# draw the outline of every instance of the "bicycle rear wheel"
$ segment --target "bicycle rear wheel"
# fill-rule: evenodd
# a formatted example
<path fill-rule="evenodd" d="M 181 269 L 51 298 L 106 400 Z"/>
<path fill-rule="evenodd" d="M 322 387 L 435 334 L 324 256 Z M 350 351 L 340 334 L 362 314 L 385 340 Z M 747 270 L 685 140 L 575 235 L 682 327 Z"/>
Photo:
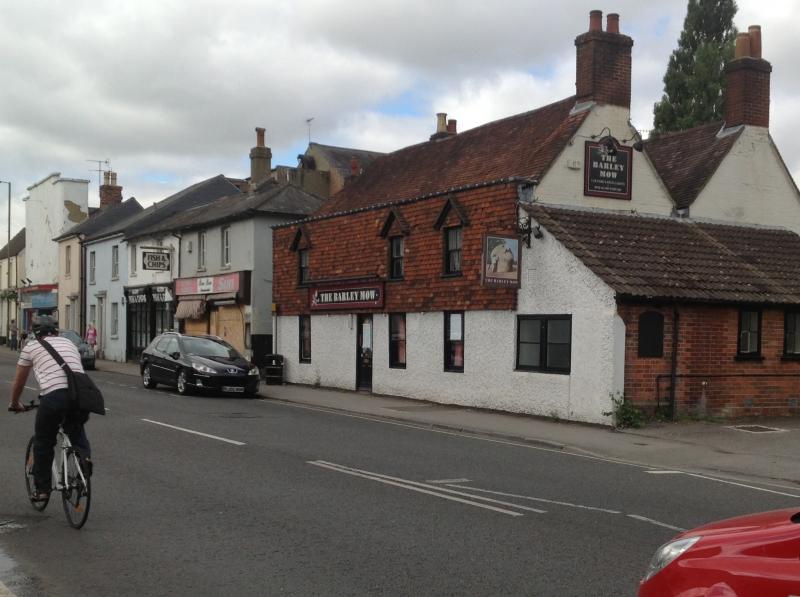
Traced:
<path fill-rule="evenodd" d="M 32 506 L 36 511 L 43 511 L 49 503 L 49 498 L 39 501 L 32 499 L 37 492 L 34 480 L 33 471 L 33 464 L 34 456 L 33 452 L 34 442 L 34 438 L 32 437 L 29 442 L 26 450 L 25 473 L 25 478 L 27 493 Z"/>
<path fill-rule="evenodd" d="M 84 462 L 76 450 L 69 450 L 67 454 L 67 465 L 66 470 L 67 474 L 62 491 L 62 499 L 64 510 L 68 522 L 74 529 L 80 529 L 85 523 L 88 517 L 91 500 L 91 487 L 90 478 L 86 476 Z"/>

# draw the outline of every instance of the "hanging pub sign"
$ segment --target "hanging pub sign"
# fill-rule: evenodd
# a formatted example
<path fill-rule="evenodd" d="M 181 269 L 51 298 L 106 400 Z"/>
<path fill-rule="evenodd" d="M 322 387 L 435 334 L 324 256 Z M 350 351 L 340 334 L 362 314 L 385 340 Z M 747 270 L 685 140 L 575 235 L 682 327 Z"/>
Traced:
<path fill-rule="evenodd" d="M 584 180 L 584 195 L 593 196 L 631 200 L 633 148 L 618 144 L 614 138 L 609 136 L 597 141 L 587 141 L 585 145 Z"/>
<path fill-rule="evenodd" d="M 368 308 L 381 308 L 384 303 L 384 287 L 382 283 L 369 283 L 359 284 L 347 284 L 309 289 L 309 302 L 311 310 L 353 309 Z"/>
<path fill-rule="evenodd" d="M 486 234 L 484 238 L 483 249 L 483 263 L 482 282 L 483 286 L 507 287 L 518 287 L 520 280 L 519 274 L 520 270 L 520 260 L 519 239 L 498 235 Z"/>
<path fill-rule="evenodd" d="M 166 252 L 157 252 L 143 251 L 142 255 L 143 263 L 143 270 L 170 271 L 170 254 Z"/>

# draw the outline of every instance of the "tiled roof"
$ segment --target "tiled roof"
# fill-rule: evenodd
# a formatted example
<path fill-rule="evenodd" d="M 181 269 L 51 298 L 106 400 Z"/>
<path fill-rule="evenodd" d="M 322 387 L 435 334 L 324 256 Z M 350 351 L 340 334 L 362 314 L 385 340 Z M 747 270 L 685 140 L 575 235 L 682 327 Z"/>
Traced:
<path fill-rule="evenodd" d="M 695 302 L 724 302 L 770 304 L 800 304 L 800 235 L 782 229 L 709 223 L 686 219 L 613 213 L 596 210 L 581 210 L 533 204 L 525 207 L 533 218 L 616 292 L 619 297 L 671 299 Z"/>
<path fill-rule="evenodd" d="M 722 126 L 722 122 L 715 122 L 683 131 L 667 134 L 644 142 L 644 149 L 664 183 L 678 208 L 686 208 L 692 204 L 741 134 L 741 128 L 720 137 L 717 135 Z"/>
<path fill-rule="evenodd" d="M 365 168 L 369 164 L 376 158 L 385 154 L 381 152 L 340 147 L 320 144 L 311 142 L 309 148 L 313 147 L 327 158 L 332 168 L 345 172 L 349 175 L 350 169 L 351 158 L 355 157 L 361 168 Z"/>
<path fill-rule="evenodd" d="M 0 250 L 0 259 L 7 259 L 9 245 L 11 250 L 11 256 L 17 256 L 21 251 L 25 249 L 26 235 L 26 229 L 23 228 L 11 238 L 10 242 L 1 249 Z"/>
<path fill-rule="evenodd" d="M 587 116 L 588 110 L 570 114 L 576 99 L 571 97 L 542 108 L 486 124 L 452 136 L 411 146 L 376 158 L 363 173 L 353 179 L 314 215 L 322 215 L 366 207 L 382 203 L 409 199 L 454 188 L 517 176 L 541 178 Z"/>
<path fill-rule="evenodd" d="M 253 193 L 233 195 L 217 199 L 210 209 L 203 206 L 186 210 L 166 219 L 159 225 L 151 228 L 150 232 L 186 229 L 220 222 L 246 218 L 256 214 L 268 215 L 273 214 L 302 217 L 318 209 L 324 200 L 293 185 L 279 183 L 270 179 L 261 184 Z"/>
<path fill-rule="evenodd" d="M 142 211 L 142 207 L 135 198 L 131 198 L 118 204 L 110 205 L 104 209 L 98 210 L 93 213 L 84 221 L 74 226 L 64 233 L 52 240 L 57 241 L 79 235 L 86 237 L 92 237 L 102 234 L 123 222 L 128 220 L 132 216 Z"/>

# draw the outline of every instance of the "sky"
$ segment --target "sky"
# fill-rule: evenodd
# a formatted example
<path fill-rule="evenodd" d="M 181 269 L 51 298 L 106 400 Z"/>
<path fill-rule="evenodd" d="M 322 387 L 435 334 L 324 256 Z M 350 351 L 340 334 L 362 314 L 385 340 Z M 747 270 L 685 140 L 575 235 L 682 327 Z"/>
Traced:
<path fill-rule="evenodd" d="M 388 152 L 426 140 L 434 132 L 437 111 L 457 120 L 459 131 L 572 96 L 575 89 L 575 37 L 588 30 L 589 10 L 620 13 L 620 31 L 633 37 L 632 123 L 644 133 L 652 127 L 652 106 L 663 95 L 663 75 L 682 28 L 687 4 L 685 0 L 640 1 L 530 0 L 372 0 L 368 3 L 337 0 L 93 0 L 0 0 L 0 180 L 11 182 L 12 234 L 23 226 L 25 189 L 52 173 L 89 180 L 89 206 L 99 205 L 97 162 L 107 160 L 127 198 L 133 196 L 146 206 L 204 178 L 220 174 L 241 178 L 249 176 L 249 149 L 256 144 L 255 127 L 266 128 L 266 143 L 273 151 L 272 165 L 294 165 L 310 140 L 325 144 Z M 800 70 L 794 65 L 799 37 L 794 33 L 796 0 L 738 0 L 737 28 L 762 25 L 763 57 L 772 63 L 771 134 L 796 181 L 800 175 L 800 100 Z M 6 230 L 7 185 L 0 185 L 0 230 Z"/>

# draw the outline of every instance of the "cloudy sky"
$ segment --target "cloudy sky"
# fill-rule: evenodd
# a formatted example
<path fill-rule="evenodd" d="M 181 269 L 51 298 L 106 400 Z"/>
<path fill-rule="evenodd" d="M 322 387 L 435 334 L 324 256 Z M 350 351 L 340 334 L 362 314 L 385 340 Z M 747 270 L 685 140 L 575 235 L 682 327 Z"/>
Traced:
<path fill-rule="evenodd" d="M 652 104 L 662 96 L 662 79 L 671 51 L 676 47 L 686 10 L 686 0 L 616 0 L 608 5 L 594 0 L 458 0 L 372 0 L 368 3 L 325 0 L 92 0 L 4 0 L 0 28 L 0 179 L 12 182 L 12 230 L 22 227 L 22 200 L 27 187 L 55 171 L 66 177 L 91 179 L 89 205 L 97 205 L 97 160 L 109 160 L 126 197 L 135 196 L 145 206 L 201 179 L 221 173 L 238 178 L 249 175 L 249 150 L 255 143 L 254 127 L 264 126 L 275 164 L 294 165 L 309 141 L 308 117 L 313 142 L 388 152 L 424 140 L 434 131 L 436 111 L 458 120 L 459 131 L 573 95 L 575 74 L 575 36 L 587 30 L 590 9 L 621 13 L 621 31 L 634 37 L 632 119 L 642 131 L 652 126 Z M 800 175 L 800 125 L 800 70 L 795 67 L 798 39 L 792 0 L 738 0 L 737 28 L 762 25 L 763 56 L 773 64 L 771 132 L 796 180 Z M 0 231 L 6 228 L 5 187 L 0 185 Z"/>

